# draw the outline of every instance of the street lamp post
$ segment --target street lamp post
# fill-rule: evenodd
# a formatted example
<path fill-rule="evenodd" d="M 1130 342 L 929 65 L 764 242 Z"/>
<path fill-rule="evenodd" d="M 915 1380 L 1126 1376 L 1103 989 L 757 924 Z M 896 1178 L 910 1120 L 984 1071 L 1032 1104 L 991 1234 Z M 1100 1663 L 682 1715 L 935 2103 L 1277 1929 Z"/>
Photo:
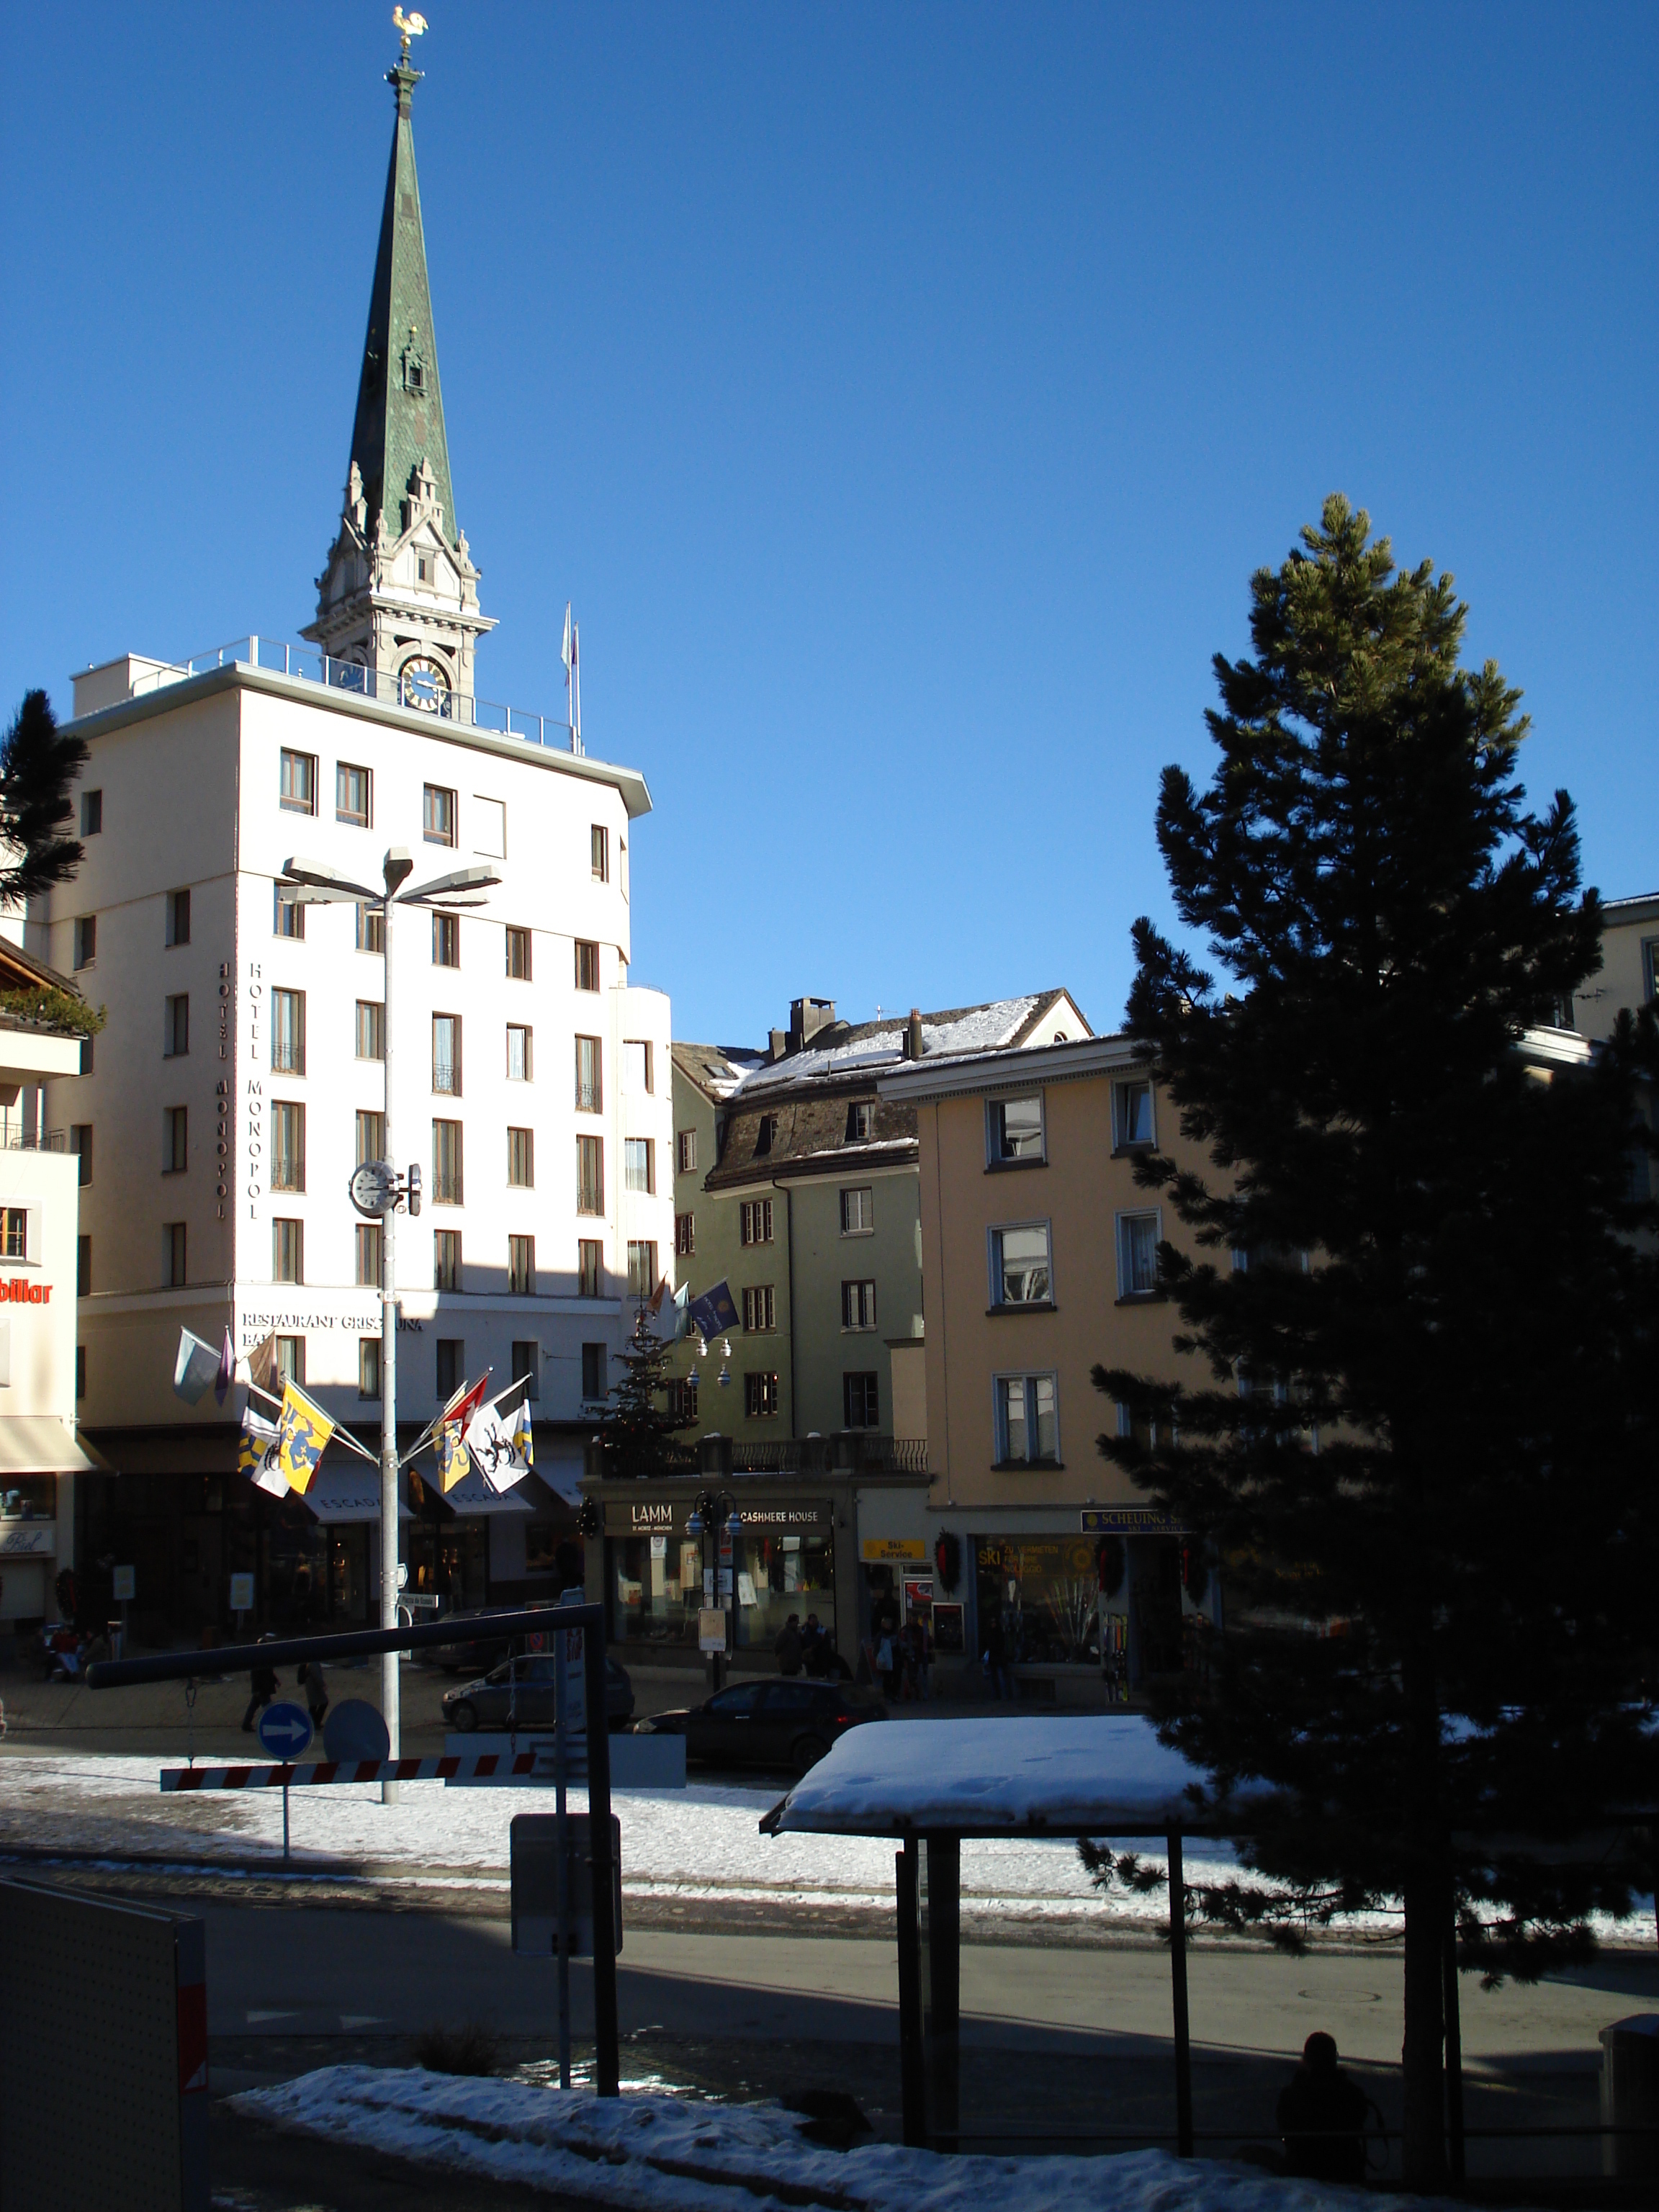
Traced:
<path fill-rule="evenodd" d="M 697 1495 L 686 1523 L 688 1534 L 700 1543 L 706 1527 L 714 1529 L 716 1538 L 714 1551 L 716 1592 L 718 1597 L 720 1534 L 724 1533 L 732 1538 L 732 1570 L 727 1597 L 727 1655 L 734 1657 L 737 1646 L 737 1540 L 742 1529 L 741 1515 L 732 1492 L 723 1490 L 705 1489 Z M 723 1670 L 721 1656 L 711 1654 L 714 1691 L 722 1687 Z M 721 1529 L 719 1516 L 722 1506 L 731 1509 Z"/>
<path fill-rule="evenodd" d="M 378 1217 L 381 1229 L 380 1626 L 397 1628 L 400 1542 L 396 1395 L 398 1315 L 395 1255 L 395 1222 L 398 1205 L 406 1204 L 412 1216 L 421 1210 L 421 1172 L 417 1163 L 398 1177 L 393 1141 L 393 908 L 405 904 L 449 909 L 483 903 L 476 895 L 501 882 L 498 875 L 483 865 L 465 867 L 405 891 L 415 863 L 406 848 L 393 848 L 385 854 L 381 890 L 353 882 L 325 864 L 289 858 L 279 881 L 295 890 L 300 903 L 350 902 L 380 912 L 384 997 L 381 1022 L 384 1076 L 383 1159 L 361 1167 L 351 1181 L 352 1202 L 361 1212 Z M 382 1656 L 382 1710 L 392 1759 L 400 1757 L 400 1657 L 395 1650 Z M 398 1802 L 398 1784 L 382 1782 L 382 1802 Z M 360 1187 L 366 1168 L 374 1170 Z"/>

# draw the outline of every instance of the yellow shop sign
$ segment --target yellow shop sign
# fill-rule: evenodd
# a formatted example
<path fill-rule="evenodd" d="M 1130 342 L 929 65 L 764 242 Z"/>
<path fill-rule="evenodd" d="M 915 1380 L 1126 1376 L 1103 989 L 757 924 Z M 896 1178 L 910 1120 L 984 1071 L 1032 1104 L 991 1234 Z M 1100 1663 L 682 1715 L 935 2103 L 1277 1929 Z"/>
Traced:
<path fill-rule="evenodd" d="M 896 1563 L 919 1563 L 927 1560 L 926 1540 L 920 1539 L 888 1539 L 866 1538 L 861 1540 L 861 1561 L 866 1564 Z"/>

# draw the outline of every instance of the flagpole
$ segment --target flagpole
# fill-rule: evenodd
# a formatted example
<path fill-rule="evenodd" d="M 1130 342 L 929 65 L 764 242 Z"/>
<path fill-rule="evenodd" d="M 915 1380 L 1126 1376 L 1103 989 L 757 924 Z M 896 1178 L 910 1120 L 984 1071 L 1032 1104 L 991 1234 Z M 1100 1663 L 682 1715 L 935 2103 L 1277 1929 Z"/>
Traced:
<path fill-rule="evenodd" d="M 396 1195 L 382 1215 L 382 1302 L 380 1484 L 380 1626 L 394 1630 L 398 1625 L 399 1537 L 397 1429 L 397 1316 L 395 1253 Z M 384 1103 L 384 1158 L 396 1164 L 392 1137 L 393 1108 L 392 867 L 391 854 L 386 855 L 386 894 L 382 901 Z M 392 1760 L 400 1757 L 400 1654 L 392 1650 L 382 1656 L 382 1711 Z M 382 1803 L 399 1802 L 399 1784 L 392 1780 L 381 1783 Z"/>

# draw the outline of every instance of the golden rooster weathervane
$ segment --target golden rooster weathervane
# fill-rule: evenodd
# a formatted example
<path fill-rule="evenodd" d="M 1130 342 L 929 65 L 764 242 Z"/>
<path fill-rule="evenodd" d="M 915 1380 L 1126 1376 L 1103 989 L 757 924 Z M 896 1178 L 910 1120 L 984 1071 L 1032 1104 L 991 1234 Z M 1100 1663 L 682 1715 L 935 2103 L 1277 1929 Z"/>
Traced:
<path fill-rule="evenodd" d="M 400 3 L 393 8 L 392 21 L 401 35 L 401 58 L 406 64 L 410 52 L 411 38 L 424 34 L 428 28 L 427 18 L 418 12 L 411 12 L 406 15 Z"/>

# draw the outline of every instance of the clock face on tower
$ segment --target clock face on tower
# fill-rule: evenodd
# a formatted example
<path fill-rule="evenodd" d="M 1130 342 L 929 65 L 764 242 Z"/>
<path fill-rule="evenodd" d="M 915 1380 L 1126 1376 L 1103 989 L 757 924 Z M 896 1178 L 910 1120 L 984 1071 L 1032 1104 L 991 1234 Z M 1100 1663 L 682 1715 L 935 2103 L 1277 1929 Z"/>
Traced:
<path fill-rule="evenodd" d="M 443 714 L 448 710 L 449 678 L 442 665 L 433 658 L 425 655 L 413 657 L 404 664 L 401 672 L 401 689 L 404 703 L 430 713 Z"/>

